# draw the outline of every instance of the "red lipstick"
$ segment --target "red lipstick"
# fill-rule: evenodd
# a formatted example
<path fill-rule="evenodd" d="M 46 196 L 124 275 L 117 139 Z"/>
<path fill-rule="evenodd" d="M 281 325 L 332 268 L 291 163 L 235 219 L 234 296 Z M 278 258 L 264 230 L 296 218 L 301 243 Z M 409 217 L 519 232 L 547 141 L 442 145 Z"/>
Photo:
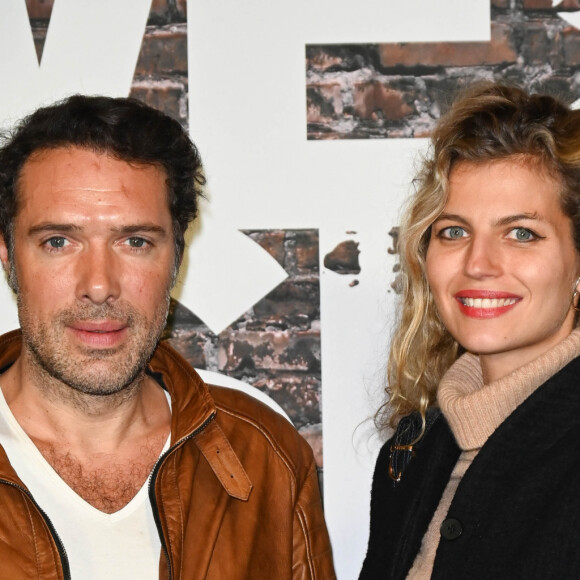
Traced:
<path fill-rule="evenodd" d="M 521 299 L 521 297 L 510 293 L 493 290 L 482 290 L 468 289 L 458 292 L 454 296 L 458 303 L 461 311 L 468 316 L 473 318 L 482 319 L 494 318 L 502 315 L 514 308 Z"/>

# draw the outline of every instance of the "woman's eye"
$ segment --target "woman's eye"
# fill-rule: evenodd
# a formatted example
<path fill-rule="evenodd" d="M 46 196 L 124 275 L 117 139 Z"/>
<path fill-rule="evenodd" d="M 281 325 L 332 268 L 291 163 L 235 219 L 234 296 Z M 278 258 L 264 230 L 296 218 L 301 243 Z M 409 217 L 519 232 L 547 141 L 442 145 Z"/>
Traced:
<path fill-rule="evenodd" d="M 511 230 L 509 236 L 514 239 L 521 242 L 526 242 L 531 241 L 536 239 L 536 235 L 530 230 L 522 227 L 518 227 Z"/>
<path fill-rule="evenodd" d="M 457 226 L 450 226 L 440 231 L 439 236 L 445 239 L 458 239 L 462 238 L 465 234 L 465 230 L 461 227 Z"/>

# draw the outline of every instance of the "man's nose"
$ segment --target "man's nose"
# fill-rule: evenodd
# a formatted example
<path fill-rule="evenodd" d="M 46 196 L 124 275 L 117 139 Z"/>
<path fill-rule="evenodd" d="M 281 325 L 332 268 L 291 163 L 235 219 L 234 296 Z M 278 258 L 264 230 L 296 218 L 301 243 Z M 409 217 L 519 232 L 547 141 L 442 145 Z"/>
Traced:
<path fill-rule="evenodd" d="M 117 257 L 112 249 L 105 246 L 89 248 L 79 256 L 76 268 L 77 298 L 82 301 L 97 304 L 101 304 L 114 301 L 119 297 L 121 288 L 118 273 Z"/>

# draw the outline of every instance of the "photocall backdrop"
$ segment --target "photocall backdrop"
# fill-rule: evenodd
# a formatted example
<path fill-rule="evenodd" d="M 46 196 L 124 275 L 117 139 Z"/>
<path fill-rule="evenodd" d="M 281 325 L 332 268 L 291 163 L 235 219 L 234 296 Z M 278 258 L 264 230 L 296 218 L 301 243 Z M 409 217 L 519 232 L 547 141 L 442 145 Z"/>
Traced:
<path fill-rule="evenodd" d="M 5 128 L 36 107 L 77 92 L 135 97 L 167 112 L 188 128 L 202 155 L 209 186 L 199 222 L 191 229 L 189 253 L 174 295 L 165 336 L 197 368 L 218 372 L 251 385 L 278 402 L 313 448 L 323 484 L 325 508 L 340 580 L 356 579 L 366 548 L 371 473 L 380 442 L 371 419 L 381 399 L 388 343 L 395 312 L 397 281 L 397 227 L 400 206 L 410 189 L 414 169 L 432 128 L 458 87 L 481 78 L 506 78 L 533 89 L 554 93 L 573 103 L 580 95 L 580 0 L 442 0 L 435 2 L 417 0 L 229 0 L 3 0 L 0 9 L 0 125 Z M 0 331 L 18 327 L 14 300 L 6 285 L 0 285 Z"/>

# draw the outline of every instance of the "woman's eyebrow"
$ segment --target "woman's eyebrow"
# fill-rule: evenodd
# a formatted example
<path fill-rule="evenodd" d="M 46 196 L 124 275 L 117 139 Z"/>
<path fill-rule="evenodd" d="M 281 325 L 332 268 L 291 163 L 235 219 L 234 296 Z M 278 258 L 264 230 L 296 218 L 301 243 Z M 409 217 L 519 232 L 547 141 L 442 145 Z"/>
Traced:
<path fill-rule="evenodd" d="M 496 223 L 500 226 L 504 225 L 508 225 L 515 222 L 523 220 L 534 220 L 536 221 L 541 219 L 537 212 L 533 212 L 531 213 L 527 213 L 517 214 L 509 216 L 499 219 Z"/>
<path fill-rule="evenodd" d="M 537 221 L 542 219 L 537 212 L 526 212 L 524 213 L 511 215 L 498 219 L 495 223 L 499 226 L 508 225 L 515 222 L 523 220 L 533 220 Z M 445 220 L 464 224 L 468 224 L 468 220 L 458 214 L 442 213 L 433 223 Z"/>
<path fill-rule="evenodd" d="M 436 222 L 446 220 L 450 221 L 459 222 L 463 224 L 468 224 L 468 221 L 463 217 L 457 214 L 443 213 L 437 217 L 433 223 L 438 223 Z"/>

